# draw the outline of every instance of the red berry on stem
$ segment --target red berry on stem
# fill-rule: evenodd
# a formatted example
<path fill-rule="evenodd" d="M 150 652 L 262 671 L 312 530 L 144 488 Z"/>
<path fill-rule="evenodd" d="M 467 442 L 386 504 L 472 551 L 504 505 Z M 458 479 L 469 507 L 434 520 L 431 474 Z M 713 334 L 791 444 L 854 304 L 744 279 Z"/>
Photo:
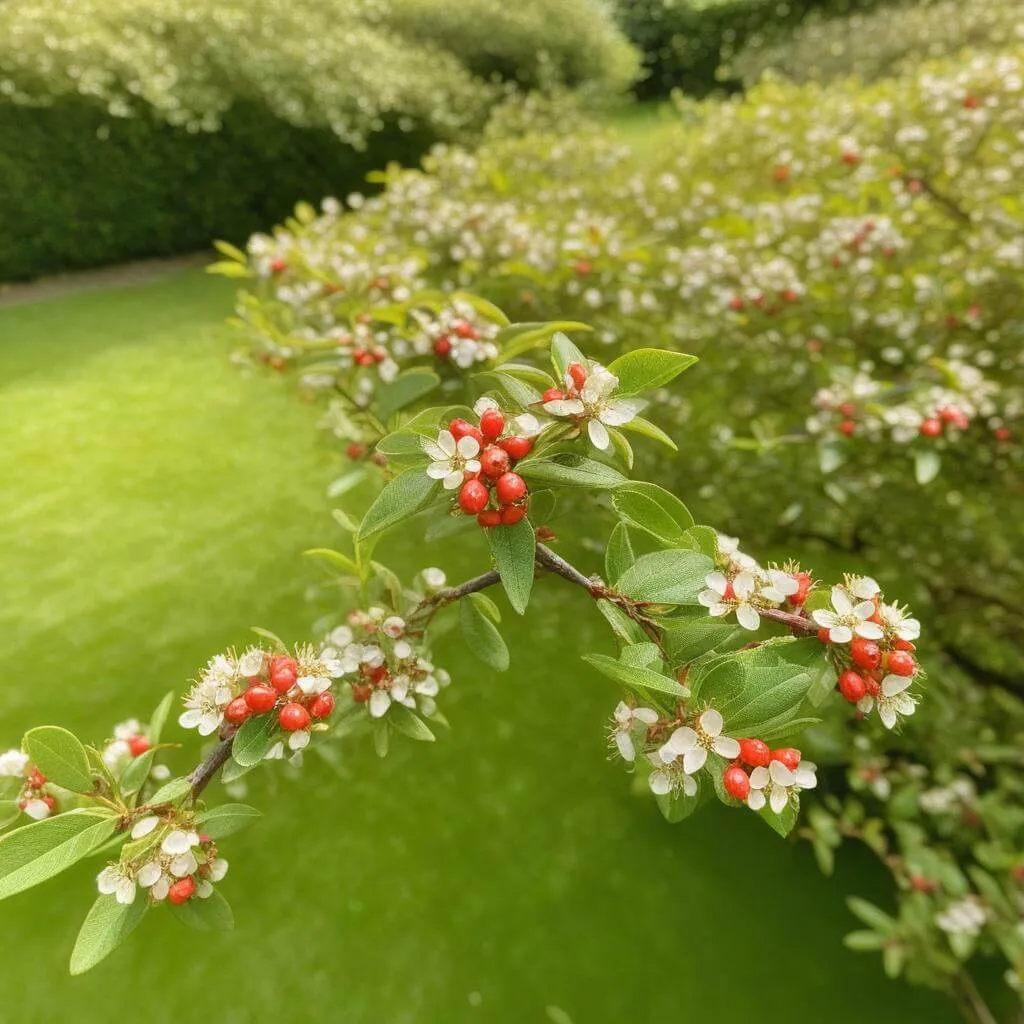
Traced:
<path fill-rule="evenodd" d="M 330 691 L 324 691 L 315 698 L 310 705 L 309 710 L 310 714 L 313 718 L 320 719 L 328 717 L 332 712 L 335 706 L 335 699 L 333 695 Z"/>
<path fill-rule="evenodd" d="M 298 665 L 294 658 L 284 655 L 277 655 L 270 660 L 269 675 L 271 686 L 279 693 L 285 692 L 295 684 L 298 672 Z"/>
<path fill-rule="evenodd" d="M 501 476 L 497 481 L 495 490 L 499 501 L 502 505 L 510 505 L 520 500 L 527 492 L 527 486 L 522 477 L 515 473 L 509 472 Z"/>
<path fill-rule="evenodd" d="M 887 667 L 888 671 L 896 675 L 905 677 L 912 676 L 916 670 L 916 662 L 910 653 L 904 651 L 896 650 L 889 653 L 887 657 Z"/>
<path fill-rule="evenodd" d="M 909 641 L 898 638 L 893 643 L 893 645 L 896 650 L 912 652 L 916 650 L 916 645 Z"/>
<path fill-rule="evenodd" d="M 509 453 L 503 448 L 493 443 L 484 448 L 479 457 L 482 474 L 495 480 L 509 470 L 510 464 Z"/>
<path fill-rule="evenodd" d="M 780 762 L 792 771 L 796 771 L 800 763 L 802 755 L 800 751 L 794 748 L 781 748 L 771 752 L 771 760 Z"/>
<path fill-rule="evenodd" d="M 817 637 L 819 641 L 825 644 L 830 644 L 830 630 L 824 626 L 817 631 Z"/>
<path fill-rule="evenodd" d="M 248 718 L 252 713 L 252 711 L 244 697 L 240 696 L 233 699 L 225 708 L 224 715 L 227 721 L 233 724 L 240 724 Z"/>
<path fill-rule="evenodd" d="M 574 385 L 577 390 L 581 390 L 586 382 L 587 376 L 586 368 L 579 362 L 570 363 L 567 369 L 568 374 Z"/>
<path fill-rule="evenodd" d="M 505 422 L 503 414 L 498 409 L 488 409 L 481 415 L 480 422 L 480 429 L 484 437 L 489 440 L 494 440 L 498 438 L 504 429 Z"/>
<path fill-rule="evenodd" d="M 553 387 L 544 391 L 541 397 L 542 403 L 545 403 L 558 400 L 562 400 L 566 397 L 563 391 Z"/>
<path fill-rule="evenodd" d="M 867 687 L 864 678 L 852 670 L 847 670 L 840 674 L 838 681 L 838 688 L 843 697 L 851 703 L 856 704 L 867 693 Z"/>
<path fill-rule="evenodd" d="M 738 800 L 745 800 L 750 791 L 750 778 L 741 766 L 733 765 L 726 770 L 723 776 L 723 784 L 728 794 Z"/>
<path fill-rule="evenodd" d="M 168 890 L 168 901 L 174 905 L 181 905 L 188 901 L 196 891 L 196 884 L 192 876 L 188 876 L 174 883 Z"/>
<path fill-rule="evenodd" d="M 509 506 L 502 509 L 500 514 L 501 518 L 502 525 L 513 525 L 523 519 L 527 513 L 527 509 L 526 505 L 520 505 L 516 506 Z"/>
<path fill-rule="evenodd" d="M 505 438 L 497 443 L 512 459 L 519 459 L 524 457 L 529 453 L 532 448 L 533 443 L 531 439 L 521 436 L 516 435 Z"/>
<path fill-rule="evenodd" d="M 480 429 L 463 419 L 453 419 L 449 424 L 448 428 L 456 440 L 458 440 L 465 436 L 473 436 L 482 446 L 484 442 L 484 437 Z"/>
<path fill-rule="evenodd" d="M 921 435 L 925 437 L 932 438 L 938 437 L 942 432 L 942 424 L 939 419 L 931 418 L 927 418 L 921 424 L 919 430 Z"/>
<path fill-rule="evenodd" d="M 346 446 L 346 454 L 348 458 L 354 461 L 360 460 L 366 456 L 366 446 L 357 442 L 352 442 Z"/>
<path fill-rule="evenodd" d="M 128 742 L 130 751 L 133 757 L 137 757 L 149 750 L 151 746 L 148 737 L 141 735 L 137 735 L 130 738 Z"/>
<path fill-rule="evenodd" d="M 882 656 L 881 651 L 877 643 L 859 636 L 854 636 L 850 646 L 850 652 L 853 662 L 861 668 L 868 670 L 877 669 L 881 664 Z"/>
<path fill-rule="evenodd" d="M 494 509 L 488 509 L 481 512 L 477 515 L 477 521 L 480 526 L 484 528 L 492 528 L 501 525 L 502 521 L 502 511 Z"/>
<path fill-rule="evenodd" d="M 278 720 L 281 727 L 285 730 L 291 732 L 306 729 L 310 723 L 310 713 L 300 704 L 291 702 L 284 705 L 279 711 Z"/>
<path fill-rule="evenodd" d="M 373 688 L 370 684 L 363 682 L 356 682 L 352 684 L 352 694 L 355 701 L 360 703 L 368 701 L 373 692 Z"/>
<path fill-rule="evenodd" d="M 445 356 L 449 354 L 451 349 L 451 340 L 446 336 L 441 336 L 435 340 L 433 345 L 434 351 L 438 356 Z"/>
<path fill-rule="evenodd" d="M 465 513 L 475 515 L 484 510 L 489 500 L 489 492 L 486 486 L 478 480 L 472 479 L 463 483 L 458 495 L 458 504 Z"/>
<path fill-rule="evenodd" d="M 806 572 L 800 571 L 793 574 L 793 578 L 797 581 L 798 587 L 797 591 L 789 597 L 790 603 L 795 606 L 802 606 L 806 601 L 812 585 L 812 579 L 810 574 Z"/>
<path fill-rule="evenodd" d="M 255 713 L 264 713 L 272 709 L 278 700 L 278 691 L 273 687 L 262 685 L 256 685 L 249 688 L 243 696 L 245 703 Z"/>
<path fill-rule="evenodd" d="M 286 269 L 287 265 L 283 259 L 275 258 L 270 263 L 270 268 L 275 274 L 283 272 Z"/>
<path fill-rule="evenodd" d="M 740 758 L 746 764 L 752 767 L 767 766 L 771 759 L 771 752 L 769 746 L 764 741 L 754 738 L 740 739 Z"/>
<path fill-rule="evenodd" d="M 841 422 L 839 426 L 840 432 L 845 436 L 849 437 L 855 432 L 856 426 L 854 421 L 847 419 Z"/>

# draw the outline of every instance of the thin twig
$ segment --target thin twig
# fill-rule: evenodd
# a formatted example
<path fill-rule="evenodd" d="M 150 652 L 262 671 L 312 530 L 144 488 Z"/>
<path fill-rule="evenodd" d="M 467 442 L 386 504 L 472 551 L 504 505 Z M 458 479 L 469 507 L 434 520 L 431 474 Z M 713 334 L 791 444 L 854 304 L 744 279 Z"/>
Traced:
<path fill-rule="evenodd" d="M 198 797 L 231 755 L 235 734 L 238 728 L 234 726 L 228 726 L 221 734 L 221 739 L 213 749 L 187 777 L 191 785 L 193 799 Z"/>

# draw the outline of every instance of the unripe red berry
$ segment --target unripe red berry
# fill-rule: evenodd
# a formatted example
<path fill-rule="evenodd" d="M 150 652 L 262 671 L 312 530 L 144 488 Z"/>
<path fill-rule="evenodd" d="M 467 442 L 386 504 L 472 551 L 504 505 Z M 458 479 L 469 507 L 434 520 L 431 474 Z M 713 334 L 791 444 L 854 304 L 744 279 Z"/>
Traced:
<path fill-rule="evenodd" d="M 315 697 L 310 705 L 309 710 L 310 714 L 313 718 L 320 719 L 328 717 L 332 712 L 335 706 L 335 699 L 332 693 L 328 691 L 324 691 Z"/>
<path fill-rule="evenodd" d="M 741 766 L 733 765 L 725 771 L 723 778 L 723 785 L 728 794 L 738 800 L 745 800 L 750 793 L 750 778 Z"/>
<path fill-rule="evenodd" d="M 513 525 L 523 519 L 527 513 L 527 506 L 524 504 L 516 506 L 510 506 L 506 507 L 501 510 L 501 523 L 504 525 Z"/>
<path fill-rule="evenodd" d="M 168 901 L 174 905 L 182 905 L 190 899 L 195 892 L 196 888 L 196 884 L 192 876 L 187 876 L 174 883 L 168 890 Z"/>
<path fill-rule="evenodd" d="M 493 528 L 502 524 L 502 511 L 495 509 L 488 509 L 481 512 L 477 515 L 477 524 L 483 528 Z"/>
<path fill-rule="evenodd" d="M 841 422 L 839 426 L 839 431 L 845 436 L 849 437 L 855 432 L 856 426 L 854 421 L 847 419 Z"/>
<path fill-rule="evenodd" d="M 558 400 L 562 400 L 566 397 L 563 391 L 553 387 L 544 391 L 541 397 L 542 403 L 545 403 Z"/>
<path fill-rule="evenodd" d="M 254 713 L 264 713 L 272 709 L 277 702 L 278 692 L 275 688 L 263 685 L 256 685 L 249 688 L 243 696 L 245 702 Z"/>
<path fill-rule="evenodd" d="M 240 724 L 244 721 L 253 713 L 244 696 L 239 696 L 230 701 L 226 707 L 224 713 L 225 719 L 229 722 L 236 725 Z"/>
<path fill-rule="evenodd" d="M 279 711 L 278 720 L 281 727 L 285 730 L 291 732 L 306 729 L 310 723 L 310 713 L 300 704 L 291 702 L 284 705 Z"/>
<path fill-rule="evenodd" d="M 771 759 L 771 752 L 769 746 L 764 741 L 754 738 L 740 739 L 740 758 L 746 764 L 752 767 L 767 766 Z"/>
<path fill-rule="evenodd" d="M 479 457 L 482 474 L 495 480 L 509 470 L 510 462 L 509 453 L 503 448 L 493 443 L 484 448 Z"/>
<path fill-rule="evenodd" d="M 457 418 L 450 421 L 448 429 L 457 441 L 465 436 L 469 436 L 474 437 L 482 447 L 484 443 L 483 434 L 479 428 L 467 422 L 466 420 Z"/>
<path fill-rule="evenodd" d="M 796 771 L 799 766 L 802 756 L 800 751 L 794 748 L 780 748 L 771 752 L 771 760 L 781 762 L 784 766 L 792 771 Z"/>
<path fill-rule="evenodd" d="M 910 653 L 904 651 L 896 650 L 889 653 L 887 657 L 887 670 L 893 674 L 904 677 L 912 676 L 916 670 L 916 664 L 914 659 Z"/>
<path fill-rule="evenodd" d="M 352 684 L 352 693 L 354 701 L 362 703 L 368 701 L 373 692 L 373 688 L 370 684 L 363 682 L 356 682 Z"/>
<path fill-rule="evenodd" d="M 451 340 L 446 336 L 441 336 L 434 341 L 433 348 L 435 353 L 439 356 L 447 356 L 451 350 Z"/>
<path fill-rule="evenodd" d="M 480 429 L 484 437 L 488 440 L 494 440 L 499 437 L 504 428 L 505 422 L 503 414 L 498 409 L 488 409 L 480 416 Z"/>
<path fill-rule="evenodd" d="M 527 486 L 522 477 L 515 473 L 509 472 L 502 475 L 497 481 L 495 489 L 499 502 L 503 505 L 510 505 L 520 500 L 527 492 Z"/>
<path fill-rule="evenodd" d="M 532 448 L 533 443 L 530 438 L 515 435 L 505 438 L 497 443 L 512 459 L 518 460 L 526 456 Z"/>
<path fill-rule="evenodd" d="M 838 681 L 838 688 L 843 697 L 851 703 L 855 704 L 866 695 L 867 688 L 865 681 L 860 675 L 852 670 L 846 670 L 840 674 Z"/>
<path fill-rule="evenodd" d="M 128 742 L 130 751 L 133 757 L 137 757 L 149 750 L 151 746 L 148 737 L 141 735 L 137 735 L 130 738 Z"/>
<path fill-rule="evenodd" d="M 290 689 L 295 684 L 298 673 L 298 665 L 294 658 L 284 655 L 277 655 L 271 659 L 269 675 L 271 685 L 279 693 L 283 693 Z"/>
<path fill-rule="evenodd" d="M 919 430 L 921 435 L 925 437 L 932 438 L 938 437 L 942 432 L 942 424 L 939 419 L 931 418 L 927 418 L 921 424 Z"/>
<path fill-rule="evenodd" d="M 466 514 L 475 515 L 482 511 L 486 507 L 489 500 L 489 492 L 486 486 L 478 480 L 472 479 L 465 482 L 459 490 L 458 499 L 459 506 Z"/>
<path fill-rule="evenodd" d="M 577 390 L 582 389 L 587 380 L 587 372 L 585 367 L 581 363 L 575 362 L 568 366 L 567 370 L 568 374 Z"/>
<path fill-rule="evenodd" d="M 875 670 L 881 665 L 882 656 L 881 651 L 877 643 L 859 636 L 854 636 L 850 646 L 850 654 L 855 665 L 867 670 Z"/>
<path fill-rule="evenodd" d="M 793 574 L 794 579 L 797 581 L 798 587 L 797 591 L 789 597 L 790 603 L 795 606 L 802 606 L 806 601 L 812 585 L 812 579 L 810 574 L 806 572 L 800 571 Z"/>

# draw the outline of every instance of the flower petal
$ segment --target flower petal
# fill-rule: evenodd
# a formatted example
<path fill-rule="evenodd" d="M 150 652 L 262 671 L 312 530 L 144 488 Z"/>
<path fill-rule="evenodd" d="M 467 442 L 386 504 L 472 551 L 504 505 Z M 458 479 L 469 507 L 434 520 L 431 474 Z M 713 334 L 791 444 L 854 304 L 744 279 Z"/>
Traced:
<path fill-rule="evenodd" d="M 724 722 L 721 713 L 715 709 L 709 707 L 700 715 L 699 722 L 701 728 L 703 732 L 712 737 L 716 737 L 720 735 Z"/>
<path fill-rule="evenodd" d="M 592 444 L 600 450 L 604 450 L 608 448 L 610 441 L 609 435 L 607 429 L 596 417 L 589 420 L 587 425 L 588 435 Z"/>
<path fill-rule="evenodd" d="M 737 622 L 745 629 L 749 631 L 754 631 L 758 629 L 760 625 L 760 619 L 758 613 L 751 605 L 745 603 L 739 605 L 736 609 L 736 614 Z"/>
<path fill-rule="evenodd" d="M 734 759 L 740 755 L 740 744 L 735 738 L 719 736 L 713 741 L 713 749 L 718 755 L 730 760 Z"/>
<path fill-rule="evenodd" d="M 683 760 L 683 770 L 687 775 L 691 775 L 700 770 L 704 765 L 707 759 L 708 753 L 704 747 L 700 746 L 696 746 L 684 753 Z"/>

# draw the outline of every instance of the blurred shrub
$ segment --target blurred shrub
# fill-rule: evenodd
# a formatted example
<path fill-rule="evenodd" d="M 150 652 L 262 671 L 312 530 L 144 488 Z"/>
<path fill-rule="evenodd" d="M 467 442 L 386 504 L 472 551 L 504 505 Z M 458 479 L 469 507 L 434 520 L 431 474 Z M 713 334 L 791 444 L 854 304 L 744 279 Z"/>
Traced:
<path fill-rule="evenodd" d="M 494 105 L 521 88 L 575 86 L 595 100 L 626 87 L 637 67 L 633 52 L 594 0 L 529 0 L 512 5 L 474 0 L 452 7 L 438 0 L 300 0 L 283 6 L 243 0 L 208 5 L 186 0 L 61 0 L 0 7 L 0 186 L 5 214 L 0 222 L 0 279 L 142 255 L 182 251 L 205 243 L 213 235 L 239 238 L 280 215 L 298 198 L 353 185 L 369 167 L 416 156 L 430 140 L 461 138 L 480 129 Z"/>
<path fill-rule="evenodd" d="M 725 73 L 751 85 L 770 69 L 796 81 L 823 81 L 854 74 L 868 81 L 905 72 L 916 62 L 951 55 L 963 48 L 997 47 L 1024 39 L 1024 4 L 1019 0 L 971 0 L 970 4 L 950 0 L 924 0 L 915 4 L 887 6 L 853 13 L 846 17 L 830 17 L 828 12 L 814 12 L 787 37 L 749 41 L 729 65 Z"/>

